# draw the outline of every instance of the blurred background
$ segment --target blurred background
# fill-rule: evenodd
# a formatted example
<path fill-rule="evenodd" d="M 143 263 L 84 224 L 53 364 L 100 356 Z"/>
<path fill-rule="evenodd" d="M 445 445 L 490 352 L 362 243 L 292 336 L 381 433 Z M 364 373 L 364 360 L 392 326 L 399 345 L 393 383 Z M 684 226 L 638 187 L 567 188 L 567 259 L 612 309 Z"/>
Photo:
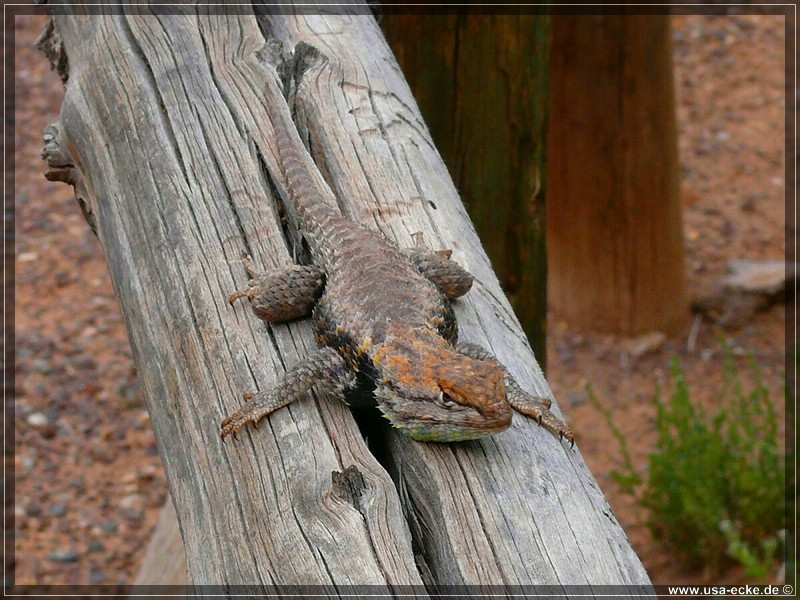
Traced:
<path fill-rule="evenodd" d="M 544 17 L 412 17 L 385 14 L 381 22 L 501 279 L 589 465 L 655 583 L 782 583 L 786 521 L 784 453 L 786 422 L 786 332 L 787 283 L 793 289 L 794 267 L 786 268 L 786 244 L 796 233 L 786 221 L 785 104 L 786 92 L 785 21 L 781 15 Z M 15 171 L 16 213 L 15 576 L 17 584 L 131 583 L 134 578 L 168 492 L 118 306 L 100 246 L 83 217 L 69 187 L 44 180 L 42 130 L 58 118 L 64 87 L 34 43 L 46 26 L 45 16 L 15 17 Z"/>

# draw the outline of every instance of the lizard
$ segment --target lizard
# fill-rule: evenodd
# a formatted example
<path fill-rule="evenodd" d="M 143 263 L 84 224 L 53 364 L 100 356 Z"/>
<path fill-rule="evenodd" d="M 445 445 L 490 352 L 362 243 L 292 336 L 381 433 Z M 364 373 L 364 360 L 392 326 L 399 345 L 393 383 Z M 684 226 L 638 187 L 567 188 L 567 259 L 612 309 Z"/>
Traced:
<path fill-rule="evenodd" d="M 535 419 L 540 425 L 574 445 L 574 437 L 568 426 L 550 411 L 551 400 L 530 395 L 491 353 L 477 344 L 458 342 L 458 326 L 451 302 L 469 291 L 474 278 L 451 258 L 451 252 L 417 246 L 404 250 L 377 232 L 347 218 L 327 199 L 333 197 L 330 189 L 320 190 L 307 170 L 313 164 L 287 110 L 271 118 L 278 163 L 290 209 L 311 251 L 312 265 L 295 264 L 269 272 L 260 272 L 246 254 L 242 258 L 250 280 L 247 287 L 228 296 L 229 303 L 248 297 L 255 315 L 271 324 L 311 316 L 319 349 L 292 367 L 269 389 L 243 395 L 248 402 L 220 423 L 222 440 L 303 396 L 312 387 L 335 394 L 352 406 L 374 404 L 392 425 L 419 442 L 457 442 L 497 434 L 511 426 L 512 408 Z"/>

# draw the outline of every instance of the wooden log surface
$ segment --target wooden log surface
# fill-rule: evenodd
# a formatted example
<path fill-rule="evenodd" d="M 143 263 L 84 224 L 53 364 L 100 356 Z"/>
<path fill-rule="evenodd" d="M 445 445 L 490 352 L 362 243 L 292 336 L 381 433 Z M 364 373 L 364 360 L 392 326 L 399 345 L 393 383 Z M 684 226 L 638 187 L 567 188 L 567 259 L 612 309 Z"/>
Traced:
<path fill-rule="evenodd" d="M 447 247 L 476 276 L 472 292 L 455 304 L 462 338 L 490 348 L 530 392 L 552 396 L 382 35 L 370 14 L 220 15 L 219 8 L 179 16 L 176 7 L 153 15 L 138 7 L 125 7 L 117 16 L 57 14 L 55 30 L 69 59 L 69 76 L 59 132 L 81 178 L 123 312 L 184 541 L 189 581 L 193 584 L 371 584 L 388 587 L 421 584 L 573 585 L 627 584 L 647 593 L 649 579 L 580 455 L 528 419 L 516 414 L 511 430 L 487 440 L 445 445 L 417 443 L 382 423 L 366 434 L 385 462 L 382 466 L 365 442 L 350 412 L 339 400 L 316 395 L 274 413 L 260 427 L 224 444 L 219 439 L 219 421 L 239 405 L 242 391 L 265 388 L 314 346 L 308 321 L 265 326 L 243 305 L 231 308 L 224 299 L 247 280 L 238 256 L 246 248 L 267 269 L 290 262 L 294 249 L 281 224 L 275 192 L 286 195 L 271 139 L 270 119 L 290 114 L 279 83 L 285 75 L 297 126 L 346 215 L 409 247 L 418 231 L 430 247 Z"/>

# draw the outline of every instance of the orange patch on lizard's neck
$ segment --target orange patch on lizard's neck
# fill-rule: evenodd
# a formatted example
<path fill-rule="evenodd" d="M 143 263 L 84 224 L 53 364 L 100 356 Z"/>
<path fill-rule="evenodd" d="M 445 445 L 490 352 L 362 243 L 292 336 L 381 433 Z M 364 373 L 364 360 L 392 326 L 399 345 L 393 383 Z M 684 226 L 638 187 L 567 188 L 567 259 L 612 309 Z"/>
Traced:
<path fill-rule="evenodd" d="M 439 384 L 438 373 L 442 364 L 449 361 L 457 355 L 447 342 L 432 329 L 425 327 L 414 328 L 395 326 L 390 326 L 387 331 L 386 340 L 372 358 L 374 363 L 381 366 L 397 382 L 410 389 L 438 389 Z"/>

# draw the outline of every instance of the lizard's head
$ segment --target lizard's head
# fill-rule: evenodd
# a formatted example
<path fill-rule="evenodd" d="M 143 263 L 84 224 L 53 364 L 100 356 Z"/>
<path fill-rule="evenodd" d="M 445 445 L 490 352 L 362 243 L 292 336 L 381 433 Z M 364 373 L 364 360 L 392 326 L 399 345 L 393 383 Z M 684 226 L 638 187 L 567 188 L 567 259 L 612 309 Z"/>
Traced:
<path fill-rule="evenodd" d="M 511 424 L 512 410 L 507 401 L 502 368 L 493 362 L 473 359 L 458 353 L 430 328 L 398 328 L 394 330 L 390 327 L 384 342 L 372 357 L 378 375 L 375 393 L 379 408 L 392 425 L 419 441 L 446 442 L 469 440 L 494 434 L 506 430 Z"/>

